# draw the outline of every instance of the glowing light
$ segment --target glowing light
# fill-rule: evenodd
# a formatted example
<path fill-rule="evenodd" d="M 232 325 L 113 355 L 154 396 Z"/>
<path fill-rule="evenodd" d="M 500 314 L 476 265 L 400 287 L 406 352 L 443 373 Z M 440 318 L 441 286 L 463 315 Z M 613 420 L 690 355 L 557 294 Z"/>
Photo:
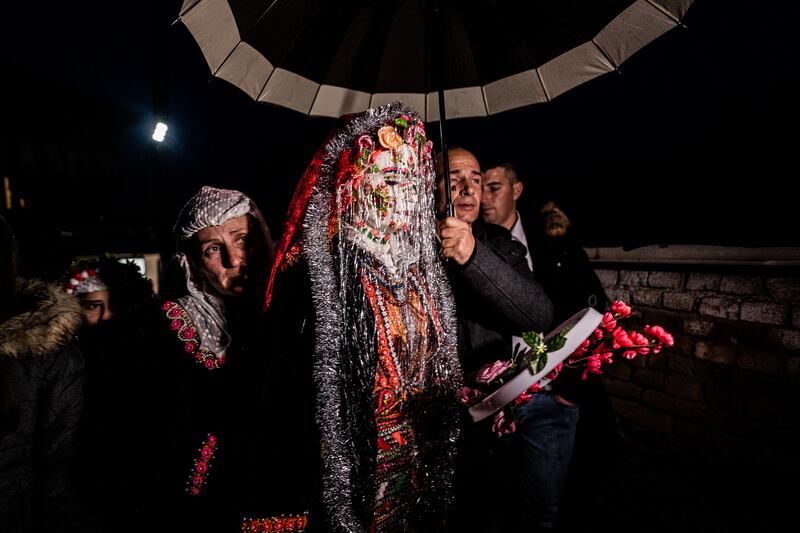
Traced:
<path fill-rule="evenodd" d="M 155 127 L 152 137 L 152 139 L 158 142 L 163 142 L 165 138 L 166 133 L 168 129 L 167 125 L 161 122 L 158 122 Z"/>

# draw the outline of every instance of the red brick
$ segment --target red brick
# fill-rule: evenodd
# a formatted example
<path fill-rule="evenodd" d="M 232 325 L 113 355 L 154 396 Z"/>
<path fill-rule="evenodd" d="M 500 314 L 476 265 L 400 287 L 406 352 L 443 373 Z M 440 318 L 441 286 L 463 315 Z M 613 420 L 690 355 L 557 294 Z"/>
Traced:
<path fill-rule="evenodd" d="M 736 350 L 735 346 L 729 343 L 710 343 L 703 341 L 699 341 L 695 347 L 695 354 L 697 358 L 720 364 L 733 365 L 736 359 Z"/>
<path fill-rule="evenodd" d="M 677 353 L 672 353 L 667 357 L 666 357 L 668 369 L 670 373 L 692 375 L 695 373 L 696 359 Z"/>
<path fill-rule="evenodd" d="M 781 349 L 789 351 L 800 351 L 800 331 L 776 328 L 770 328 L 767 332 L 767 343 L 772 346 Z"/>
<path fill-rule="evenodd" d="M 687 289 L 692 290 L 715 291 L 719 290 L 721 279 L 720 275 L 700 273 L 690 273 L 687 280 Z"/>
<path fill-rule="evenodd" d="M 750 276 L 729 276 L 727 275 L 722 278 L 719 291 L 723 293 L 739 295 L 755 295 L 762 294 L 764 284 L 761 278 Z"/>
<path fill-rule="evenodd" d="M 619 289 L 607 289 L 606 293 L 610 301 L 620 300 L 626 303 L 630 304 L 631 300 L 631 294 L 629 290 Z"/>
<path fill-rule="evenodd" d="M 741 305 L 740 316 L 742 320 L 747 321 L 781 326 L 785 324 L 787 313 L 787 307 L 783 305 L 759 302 L 743 302 Z"/>
<path fill-rule="evenodd" d="M 794 356 L 792 357 L 788 357 L 786 361 L 786 371 L 790 378 L 800 378 L 800 356 Z"/>
<path fill-rule="evenodd" d="M 738 365 L 742 368 L 772 374 L 781 374 L 785 371 L 786 363 L 786 358 L 785 354 L 754 347 L 742 347 L 738 361 Z"/>
<path fill-rule="evenodd" d="M 651 272 L 648 278 L 648 284 L 650 287 L 665 288 L 672 288 L 674 289 L 681 288 L 683 284 L 683 273 L 669 272 L 655 271 L 657 272 Z"/>
<path fill-rule="evenodd" d="M 637 306 L 643 306 L 660 308 L 661 306 L 662 291 L 657 289 L 637 288 L 633 290 L 633 303 Z"/>
<path fill-rule="evenodd" d="M 631 380 L 635 383 L 651 389 L 662 390 L 664 389 L 664 374 L 645 368 L 640 369 L 634 369 Z"/>
<path fill-rule="evenodd" d="M 800 278 L 771 278 L 766 281 L 767 291 L 774 299 L 782 302 L 791 303 L 800 301 Z"/>
<path fill-rule="evenodd" d="M 771 426 L 780 427 L 792 427 L 797 423 L 796 406 L 786 400 L 769 395 L 759 394 L 750 394 L 748 398 L 747 407 L 747 414 L 756 420 Z"/>
<path fill-rule="evenodd" d="M 660 309 L 641 308 L 641 320 L 631 320 L 627 327 L 635 327 L 643 326 L 648 324 L 661 326 L 674 335 L 680 333 L 685 319 L 685 314 Z M 634 308 L 634 312 L 640 309 Z"/>
<path fill-rule="evenodd" d="M 800 305 L 799 305 L 797 306 L 796 306 L 792 309 L 791 322 L 792 327 L 797 328 L 795 329 L 800 329 Z"/>
<path fill-rule="evenodd" d="M 642 400 L 642 404 L 655 410 L 673 415 L 677 418 L 684 418 L 692 420 L 704 425 L 723 428 L 729 425 L 728 416 L 717 411 L 709 409 L 705 406 L 696 402 L 692 402 L 682 398 L 659 391 L 647 390 L 643 392 Z"/>
<path fill-rule="evenodd" d="M 684 332 L 691 335 L 700 336 L 710 336 L 714 330 L 715 322 L 704 320 L 686 320 L 684 323 Z"/>
<path fill-rule="evenodd" d="M 692 401 L 701 401 L 703 394 L 703 390 L 701 384 L 693 377 L 685 375 L 678 375 L 674 376 L 667 376 L 664 383 L 664 389 L 666 393 Z"/>
<path fill-rule="evenodd" d="M 632 366 L 625 361 L 617 359 L 614 363 L 603 369 L 605 375 L 622 380 L 629 380 L 633 370 Z"/>
<path fill-rule="evenodd" d="M 605 382 L 607 390 L 610 396 L 630 400 L 639 401 L 641 398 L 642 388 L 628 381 L 613 379 L 606 379 Z"/>
<path fill-rule="evenodd" d="M 725 319 L 736 320 L 739 318 L 739 301 L 731 299 L 712 297 L 701 298 L 699 309 L 699 314 Z"/>
<path fill-rule="evenodd" d="M 639 425 L 664 433 L 671 433 L 673 425 L 673 417 L 669 415 L 652 410 L 636 403 L 612 398 L 615 412 L 618 416 L 629 420 Z"/>
<path fill-rule="evenodd" d="M 690 421 L 680 420 L 676 420 L 674 430 L 676 436 L 725 454 L 735 454 L 742 457 L 753 457 L 765 453 L 765 449 L 749 440 L 740 436 L 733 436 L 726 432 L 694 423 Z"/>
<path fill-rule="evenodd" d="M 617 270 L 603 269 L 594 270 L 604 288 L 608 289 L 616 287 L 619 279 L 619 273 Z"/>
<path fill-rule="evenodd" d="M 684 335 L 674 335 L 675 344 L 671 347 L 663 351 L 664 355 L 677 353 L 692 356 L 694 355 L 695 341 L 691 338 Z"/>
<path fill-rule="evenodd" d="M 667 365 L 668 355 L 663 350 L 658 354 L 649 354 L 643 358 L 647 364 L 647 368 L 657 371 L 663 374 L 667 369 Z"/>
<path fill-rule="evenodd" d="M 663 296 L 663 306 L 668 309 L 683 311 L 693 311 L 695 306 L 696 298 L 694 293 L 684 292 L 665 292 Z"/>
<path fill-rule="evenodd" d="M 704 389 L 705 396 L 704 403 L 710 408 L 719 411 L 738 415 L 743 412 L 744 398 L 744 393 L 741 389 L 734 387 L 728 382 L 711 379 L 704 379 Z"/>
<path fill-rule="evenodd" d="M 649 273 L 646 271 L 622 270 L 620 272 L 619 285 L 634 287 L 647 286 L 647 278 Z"/>

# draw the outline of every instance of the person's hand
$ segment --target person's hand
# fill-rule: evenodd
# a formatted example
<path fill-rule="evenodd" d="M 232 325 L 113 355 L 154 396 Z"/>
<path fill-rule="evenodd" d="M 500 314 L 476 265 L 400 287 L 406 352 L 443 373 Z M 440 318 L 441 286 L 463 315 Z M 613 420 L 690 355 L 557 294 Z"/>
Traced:
<path fill-rule="evenodd" d="M 445 258 L 452 258 L 458 265 L 463 265 L 470 259 L 475 247 L 475 240 L 469 224 L 455 217 L 448 217 L 438 222 L 437 232 L 441 240 L 442 254 Z"/>
<path fill-rule="evenodd" d="M 571 407 L 572 408 L 577 407 L 577 405 L 567 400 L 555 392 L 552 396 L 552 397 L 556 402 L 561 404 L 567 407 Z"/>

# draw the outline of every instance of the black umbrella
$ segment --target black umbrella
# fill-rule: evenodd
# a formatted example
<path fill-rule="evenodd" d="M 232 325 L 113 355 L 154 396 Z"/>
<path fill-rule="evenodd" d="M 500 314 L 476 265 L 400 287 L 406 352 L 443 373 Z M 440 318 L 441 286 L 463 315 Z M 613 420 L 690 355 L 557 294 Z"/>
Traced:
<path fill-rule="evenodd" d="M 315 116 L 337 117 L 398 100 L 420 112 L 425 121 L 439 121 L 443 151 L 446 155 L 445 118 L 484 116 L 549 100 L 597 76 L 612 71 L 642 47 L 680 23 L 693 0 L 417 0 L 346 1 L 320 0 L 184 0 L 179 16 L 199 45 L 213 74 L 237 86 L 253 98 Z M 447 161 L 445 157 L 445 176 L 449 179 Z"/>
<path fill-rule="evenodd" d="M 269 102 L 315 116 L 335 117 L 398 100 L 418 110 L 426 121 L 439 120 L 438 90 L 442 88 L 449 118 L 483 116 L 549 100 L 590 79 L 613 70 L 642 47 L 678 24 L 694 0 L 532 0 L 523 2 L 504 0 L 438 0 L 441 18 L 433 22 L 433 0 L 332 1 L 320 0 L 185 0 L 179 16 L 199 44 L 214 76 L 227 80 L 258 101 Z"/>

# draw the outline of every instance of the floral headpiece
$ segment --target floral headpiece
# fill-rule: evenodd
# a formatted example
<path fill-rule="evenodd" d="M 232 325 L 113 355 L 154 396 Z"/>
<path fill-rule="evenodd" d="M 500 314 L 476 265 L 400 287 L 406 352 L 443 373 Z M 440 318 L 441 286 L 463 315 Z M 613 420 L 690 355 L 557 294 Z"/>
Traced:
<path fill-rule="evenodd" d="M 352 206 L 354 200 L 358 199 L 364 176 L 371 173 L 393 174 L 410 178 L 416 176 L 420 165 L 432 163 L 432 143 L 427 139 L 422 121 L 403 114 L 397 117 L 389 120 L 385 125 L 372 134 L 363 134 L 356 138 L 352 148 L 343 150 L 339 158 L 336 184 L 338 209 L 332 211 L 329 223 L 329 238 L 337 231 L 339 220 Z M 369 197 L 376 210 L 378 218 L 383 220 L 388 217 L 391 204 L 390 193 L 385 183 L 375 187 L 367 182 L 360 194 Z M 351 221 L 365 237 L 379 244 L 385 244 L 389 238 L 389 232 L 409 228 L 407 223 L 404 228 L 395 227 L 395 222 L 389 222 L 384 232 L 370 225 L 356 215 Z"/>
<path fill-rule="evenodd" d="M 315 155 L 299 183 L 289 207 L 286 225 L 281 239 L 278 243 L 265 297 L 265 309 L 270 305 L 274 280 L 277 273 L 294 264 L 303 252 L 303 221 L 310 198 L 316 187 L 326 188 L 332 184 L 336 193 L 331 200 L 338 204 L 338 208 L 330 210 L 327 226 L 327 234 L 329 241 L 338 230 L 340 218 L 352 203 L 352 191 L 358 188 L 358 180 L 371 170 L 388 170 L 388 163 L 391 158 L 409 170 L 410 152 L 415 152 L 416 161 L 411 168 L 432 167 L 432 142 L 427 139 L 423 122 L 409 109 L 396 103 L 369 110 L 364 113 L 340 117 L 339 124 Z M 368 238 L 380 243 L 387 235 L 361 228 L 365 233 L 369 232 Z"/>
<path fill-rule="evenodd" d="M 77 295 L 100 291 L 109 289 L 104 281 L 98 276 L 100 269 L 90 268 L 82 268 L 73 270 L 68 280 L 64 284 L 64 289 L 66 293 L 73 295 Z"/>

